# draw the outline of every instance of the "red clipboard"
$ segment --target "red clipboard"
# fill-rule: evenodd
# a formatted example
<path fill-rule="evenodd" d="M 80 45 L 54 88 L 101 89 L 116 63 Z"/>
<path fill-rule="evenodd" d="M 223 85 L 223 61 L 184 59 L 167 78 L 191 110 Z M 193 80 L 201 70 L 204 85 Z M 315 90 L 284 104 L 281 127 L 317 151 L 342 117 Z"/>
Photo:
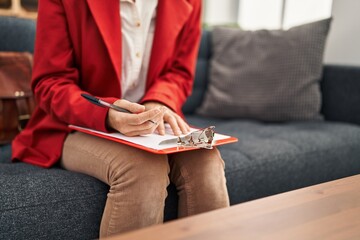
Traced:
<path fill-rule="evenodd" d="M 158 154 L 168 154 L 186 151 L 195 150 L 200 149 L 196 147 L 187 147 L 175 146 L 167 147 L 159 149 L 149 146 L 144 145 L 144 143 L 134 141 L 131 139 L 137 139 L 137 137 L 127 137 L 119 133 L 107 133 L 77 126 L 69 125 L 70 129 L 78 131 L 106 139 L 116 142 L 124 144 L 137 148 L 153 153 Z M 238 140 L 237 138 L 225 135 L 215 133 L 215 135 L 221 135 L 221 139 L 215 140 L 212 146 L 218 146 L 237 142 Z M 150 136 L 148 140 L 151 140 Z M 146 140 L 148 139 L 143 139 Z"/>

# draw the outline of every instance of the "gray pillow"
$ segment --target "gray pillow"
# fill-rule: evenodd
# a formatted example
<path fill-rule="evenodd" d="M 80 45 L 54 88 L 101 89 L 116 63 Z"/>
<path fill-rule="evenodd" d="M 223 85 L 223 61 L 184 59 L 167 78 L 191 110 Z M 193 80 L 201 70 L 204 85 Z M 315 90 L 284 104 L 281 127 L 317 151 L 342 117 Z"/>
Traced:
<path fill-rule="evenodd" d="M 322 118 L 320 114 L 321 102 L 320 82 L 323 66 L 323 54 L 327 35 L 330 27 L 331 18 L 295 27 L 288 30 L 273 30 L 243 31 L 239 29 L 218 27 L 213 30 L 212 37 L 212 46 L 213 54 L 210 67 L 209 85 L 202 104 L 196 112 L 204 116 L 230 118 L 244 118 L 269 121 L 309 120 Z"/>

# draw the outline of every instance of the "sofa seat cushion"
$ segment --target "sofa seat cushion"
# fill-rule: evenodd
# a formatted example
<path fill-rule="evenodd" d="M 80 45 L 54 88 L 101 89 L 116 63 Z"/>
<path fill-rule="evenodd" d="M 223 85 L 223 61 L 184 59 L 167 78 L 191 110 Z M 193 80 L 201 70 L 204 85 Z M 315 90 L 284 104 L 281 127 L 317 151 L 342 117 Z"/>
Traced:
<path fill-rule="evenodd" d="M 268 124 L 252 121 L 208 119 L 196 117 L 187 117 L 188 121 L 195 126 L 204 127 L 215 124 L 215 130 L 221 133 L 235 136 L 240 140 L 236 143 L 218 147 L 226 164 L 226 175 L 231 203 L 234 204 L 295 189 L 360 173 L 360 126 L 331 122 L 316 121 L 273 124 Z"/>
<path fill-rule="evenodd" d="M 0 164 L 0 227 L 1 225 L 0 239 L 47 239 L 51 236 L 52 239 L 92 239 L 98 236 L 99 227 L 108 188 L 106 185 L 91 177 L 86 176 L 82 174 L 74 173 L 57 168 L 49 169 L 44 169 L 26 164 L 22 163 L 4 164 Z"/>
<path fill-rule="evenodd" d="M 83 174 L 67 171 L 57 167 L 46 169 L 23 163 L 11 163 L 11 145 L 0 146 L 0 239 L 94 239 L 98 238 L 99 228 L 108 190 L 108 186 L 94 178 Z M 177 218 L 177 201 L 176 189 L 172 183 L 168 188 L 168 198 L 166 199 L 165 214 L 165 221 Z"/>

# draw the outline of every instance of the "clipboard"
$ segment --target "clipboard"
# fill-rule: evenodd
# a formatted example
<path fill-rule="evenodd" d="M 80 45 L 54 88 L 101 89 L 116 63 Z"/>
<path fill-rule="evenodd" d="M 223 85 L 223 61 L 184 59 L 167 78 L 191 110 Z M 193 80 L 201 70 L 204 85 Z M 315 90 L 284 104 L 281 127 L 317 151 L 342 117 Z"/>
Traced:
<path fill-rule="evenodd" d="M 116 142 L 124 144 L 147 151 L 152 153 L 159 154 L 167 154 L 200 149 L 196 147 L 183 147 L 176 144 L 160 144 L 162 141 L 176 138 L 176 136 L 172 135 L 169 129 L 170 127 L 166 125 L 166 134 L 163 136 L 156 134 L 152 134 L 141 136 L 132 137 L 128 137 L 118 132 L 114 133 L 107 133 L 91 129 L 73 125 L 69 125 L 70 129 L 78 131 L 106 139 Z M 226 144 L 234 143 L 238 141 L 238 139 L 234 137 L 226 135 L 215 133 L 214 139 L 213 146 L 218 146 Z M 191 131 L 195 131 L 200 129 L 195 128 L 191 128 Z"/>

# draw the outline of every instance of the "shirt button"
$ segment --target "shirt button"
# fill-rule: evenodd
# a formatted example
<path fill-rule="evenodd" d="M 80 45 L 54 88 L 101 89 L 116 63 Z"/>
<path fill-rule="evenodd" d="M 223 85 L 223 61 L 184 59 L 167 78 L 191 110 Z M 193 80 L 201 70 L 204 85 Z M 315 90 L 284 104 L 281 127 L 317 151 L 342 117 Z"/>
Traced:
<path fill-rule="evenodd" d="M 137 21 L 135 25 L 137 26 L 135 27 L 140 27 L 141 26 L 141 22 L 139 21 Z"/>
<path fill-rule="evenodd" d="M 141 57 L 141 53 L 140 52 L 136 52 L 136 57 L 139 58 Z"/>

